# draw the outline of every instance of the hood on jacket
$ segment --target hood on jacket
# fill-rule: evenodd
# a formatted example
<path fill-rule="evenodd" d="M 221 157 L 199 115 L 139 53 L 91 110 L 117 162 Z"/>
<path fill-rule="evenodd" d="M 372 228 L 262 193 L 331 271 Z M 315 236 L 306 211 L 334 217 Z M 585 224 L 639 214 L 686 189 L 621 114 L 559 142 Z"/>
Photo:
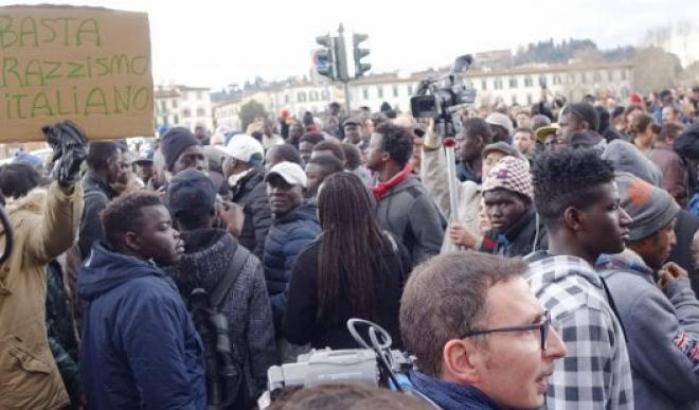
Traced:
<path fill-rule="evenodd" d="M 80 298 L 89 301 L 93 300 L 115 288 L 133 279 L 149 276 L 165 276 L 161 270 L 151 263 L 134 257 L 114 252 L 101 243 L 97 243 L 93 247 L 90 256 L 84 263 L 78 278 L 78 293 Z"/>
<path fill-rule="evenodd" d="M 662 181 L 662 173 L 658 167 L 651 161 L 634 145 L 621 139 L 617 139 L 608 143 L 601 157 L 609 161 L 613 164 L 615 171 L 620 171 L 627 172 L 644 180 L 656 186 L 660 186 Z"/>
<path fill-rule="evenodd" d="M 224 230 L 220 229 L 206 228 L 183 233 L 185 245 L 185 252 L 177 264 L 166 270 L 171 274 L 185 297 L 189 296 L 192 290 L 198 287 L 203 287 L 208 293 L 214 289 L 223 275 L 229 272 L 229 266 L 239 245 L 233 237 Z"/>
<path fill-rule="evenodd" d="M 647 266 L 640 255 L 627 247 L 623 252 L 616 254 L 604 254 L 600 255 L 595 265 L 597 270 L 601 271 L 605 271 L 603 275 L 605 278 L 613 275 L 615 271 L 623 271 L 637 273 L 643 276 L 647 276 L 652 281 L 656 274 Z"/>
<path fill-rule="evenodd" d="M 38 213 L 42 213 L 47 198 L 48 192 L 45 188 L 37 187 L 30 191 L 25 196 L 18 198 L 7 198 L 6 209 L 9 216 L 15 212 L 22 210 Z"/>

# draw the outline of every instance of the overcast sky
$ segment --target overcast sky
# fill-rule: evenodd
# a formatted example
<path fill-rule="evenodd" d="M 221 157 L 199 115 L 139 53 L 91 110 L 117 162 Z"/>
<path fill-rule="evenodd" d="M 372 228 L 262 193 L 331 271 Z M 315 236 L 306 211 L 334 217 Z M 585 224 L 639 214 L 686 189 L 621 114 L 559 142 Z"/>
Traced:
<path fill-rule="evenodd" d="M 603 48 L 638 44 L 648 28 L 675 22 L 699 15 L 699 1 L 695 0 L 488 0 L 448 1 L 444 0 L 410 1 L 352 0 L 347 1 L 309 0 L 290 1 L 252 0 L 110 0 L 62 0 L 59 4 L 90 5 L 149 12 L 150 18 L 155 82 L 173 81 L 190 85 L 220 87 L 233 82 L 241 83 L 258 75 L 266 79 L 277 79 L 308 73 L 316 36 L 335 30 L 341 21 L 349 31 L 369 34 L 370 61 L 375 73 L 399 69 L 406 72 L 450 64 L 457 55 L 495 49 L 516 49 L 518 45 L 553 37 L 557 41 L 567 38 L 590 38 Z M 28 0 L 22 4 L 39 4 L 48 2 Z M 0 4 L 15 4 L 20 2 L 0 0 Z"/>

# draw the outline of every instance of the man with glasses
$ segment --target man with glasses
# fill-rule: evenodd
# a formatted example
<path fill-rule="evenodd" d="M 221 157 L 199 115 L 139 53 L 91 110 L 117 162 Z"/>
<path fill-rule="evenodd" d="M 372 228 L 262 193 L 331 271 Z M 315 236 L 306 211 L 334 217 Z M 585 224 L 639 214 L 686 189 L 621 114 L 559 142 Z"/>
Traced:
<path fill-rule="evenodd" d="M 549 378 L 553 371 L 555 361 L 566 355 L 566 348 L 551 324 L 549 318 L 522 276 L 527 267 L 519 260 L 468 251 L 443 254 L 433 258 L 415 269 L 407 282 L 401 302 L 400 317 L 401 336 L 408 351 L 416 357 L 419 370 L 411 373 L 410 378 L 415 390 L 442 409 L 497 409 L 504 408 L 535 409 L 543 405 Z"/>
<path fill-rule="evenodd" d="M 604 280 L 594 269 L 594 264 L 602 253 L 618 253 L 624 250 L 624 240 L 628 238 L 631 218 L 620 206 L 619 192 L 614 180 L 614 168 L 593 150 L 565 148 L 559 152 L 545 152 L 538 156 L 532 167 L 535 206 L 547 230 L 549 251 L 527 256 L 531 262 L 527 277 L 541 304 L 551 311 L 551 315 L 570 353 L 562 360 L 555 363 L 555 371 L 547 392 L 546 409 L 634 409 L 631 369 L 624 330 Z"/>

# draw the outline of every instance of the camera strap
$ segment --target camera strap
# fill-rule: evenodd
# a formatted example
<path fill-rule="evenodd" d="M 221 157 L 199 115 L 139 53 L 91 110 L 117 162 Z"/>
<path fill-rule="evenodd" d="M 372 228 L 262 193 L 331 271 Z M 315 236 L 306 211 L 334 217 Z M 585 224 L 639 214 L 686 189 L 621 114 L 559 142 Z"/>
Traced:
<path fill-rule="evenodd" d="M 210 296 L 210 303 L 212 308 L 217 309 L 219 308 L 230 289 L 241 273 L 250 255 L 250 253 L 240 245 L 238 245 L 231 260 L 232 269 L 220 280 L 216 287 L 212 292 Z"/>

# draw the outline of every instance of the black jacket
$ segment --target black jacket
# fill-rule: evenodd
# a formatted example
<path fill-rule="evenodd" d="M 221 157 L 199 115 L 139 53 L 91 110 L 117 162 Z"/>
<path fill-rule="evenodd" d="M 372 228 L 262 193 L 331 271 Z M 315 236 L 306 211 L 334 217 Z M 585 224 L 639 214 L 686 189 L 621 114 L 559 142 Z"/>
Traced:
<path fill-rule="evenodd" d="M 360 347 L 351 336 L 346 325 L 347 320 L 353 317 L 351 305 L 347 293 L 347 272 L 340 272 L 340 286 L 335 306 L 322 320 L 317 320 L 318 310 L 318 263 L 319 251 L 322 241 L 322 237 L 299 255 L 292 277 L 289 289 L 288 305 L 283 328 L 284 334 L 291 343 L 300 344 L 310 343 L 313 348 L 330 347 L 334 349 L 356 348 Z M 393 340 L 393 348 L 402 348 L 399 327 L 399 303 L 404 285 L 411 268 L 409 256 L 406 249 L 396 239 L 395 243 L 383 252 L 385 268 L 377 278 L 376 289 L 377 302 L 376 309 L 377 315 L 376 322 L 389 332 Z"/>
<path fill-rule="evenodd" d="M 267 236 L 272 220 L 271 212 L 266 191 L 266 185 L 264 181 L 264 175 L 262 171 L 258 169 L 253 169 L 249 174 L 242 178 L 235 187 L 231 188 L 231 195 L 232 201 L 243 207 L 245 219 L 241 235 L 238 239 L 239 243 L 252 252 L 258 259 L 262 260 L 264 253 L 265 240 Z"/>
<path fill-rule="evenodd" d="M 80 227 L 78 243 L 81 259 L 86 259 L 94 242 L 105 239 L 99 215 L 102 210 L 104 210 L 109 202 L 118 195 L 118 194 L 111 189 L 105 180 L 91 171 L 88 171 L 83 180 L 84 200 L 84 209 Z"/>
<path fill-rule="evenodd" d="M 485 233 L 483 242 L 480 251 L 488 253 L 501 254 L 508 257 L 525 256 L 533 252 L 541 250 L 546 250 L 548 246 L 546 232 L 544 227 L 533 208 L 530 208 L 522 217 L 504 232 L 504 234 L 499 234 L 491 230 Z"/>

